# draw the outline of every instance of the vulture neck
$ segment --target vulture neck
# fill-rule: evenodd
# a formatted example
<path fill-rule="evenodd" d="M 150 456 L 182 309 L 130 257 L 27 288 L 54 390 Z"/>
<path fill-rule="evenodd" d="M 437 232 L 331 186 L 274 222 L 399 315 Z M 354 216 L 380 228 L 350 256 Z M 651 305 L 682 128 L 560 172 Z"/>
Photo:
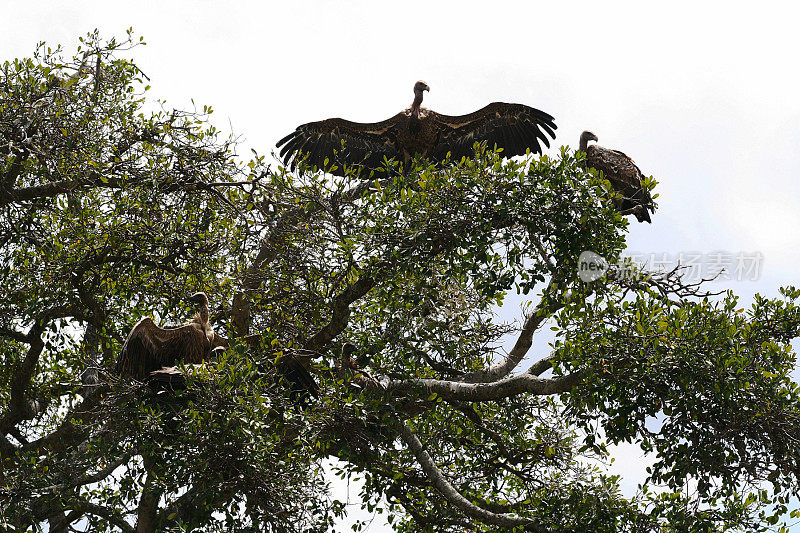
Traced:
<path fill-rule="evenodd" d="M 210 329 L 209 324 L 209 313 L 208 302 L 206 301 L 197 305 L 197 312 L 193 320 L 193 322 L 201 326 L 202 329 L 206 330 Z"/>
<path fill-rule="evenodd" d="M 193 320 L 193 325 L 203 333 L 209 342 L 213 342 L 215 335 L 209 323 L 209 314 L 207 303 L 198 306 L 198 311 Z"/>
<path fill-rule="evenodd" d="M 591 132 L 585 132 L 580 136 L 579 147 L 579 151 L 586 152 L 588 147 L 589 140 L 596 140 L 596 138 L 589 133 Z"/>
<path fill-rule="evenodd" d="M 209 311 L 207 306 L 201 306 L 198 310 L 198 312 L 196 316 L 196 320 L 203 325 L 207 326 L 209 322 Z"/>
<path fill-rule="evenodd" d="M 423 91 L 415 91 L 415 97 L 412 103 L 411 108 L 411 116 L 415 118 L 420 118 L 420 110 L 423 99 Z"/>

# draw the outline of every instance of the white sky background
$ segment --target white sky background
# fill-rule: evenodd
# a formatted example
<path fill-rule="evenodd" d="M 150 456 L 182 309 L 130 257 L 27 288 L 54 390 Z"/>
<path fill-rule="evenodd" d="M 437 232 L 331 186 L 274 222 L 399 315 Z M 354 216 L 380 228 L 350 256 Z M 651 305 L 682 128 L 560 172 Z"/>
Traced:
<path fill-rule="evenodd" d="M 217 127 L 242 135 L 244 157 L 251 147 L 269 154 L 276 141 L 302 123 L 336 116 L 366 122 L 386 119 L 411 104 L 413 82 L 423 78 L 431 87 L 423 105 L 446 114 L 465 114 L 493 101 L 520 102 L 553 114 L 559 127 L 552 155 L 565 143 L 575 148 L 581 130 L 592 129 L 602 145 L 623 150 L 658 180 L 659 206 L 651 225 L 632 223 L 629 250 L 644 253 L 715 252 L 762 252 L 765 261 L 759 281 L 718 283 L 748 298 L 755 292 L 776 296 L 778 286 L 796 283 L 800 252 L 800 72 L 798 65 L 797 11 L 788 3 L 760 2 L 738 10 L 731 3 L 671 2 L 659 5 L 642 2 L 472 2 L 313 2 L 142 1 L 121 3 L 12 0 L 0 4 L 0 60 L 31 55 L 38 40 L 61 45 L 71 54 L 79 36 L 97 27 L 104 36 L 122 36 L 130 26 L 149 43 L 132 54 L 136 62 L 151 79 L 151 97 L 165 98 L 169 106 L 212 105 Z M 640 470 L 634 454 L 618 458 L 621 467 Z M 376 522 L 369 531 L 389 531 Z"/>

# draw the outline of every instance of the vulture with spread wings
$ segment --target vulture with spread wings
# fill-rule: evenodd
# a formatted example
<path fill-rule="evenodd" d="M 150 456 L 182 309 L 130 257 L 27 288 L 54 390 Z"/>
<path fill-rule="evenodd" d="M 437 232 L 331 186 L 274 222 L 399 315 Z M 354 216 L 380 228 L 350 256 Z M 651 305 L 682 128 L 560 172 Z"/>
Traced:
<path fill-rule="evenodd" d="M 143 319 L 133 328 L 123 346 L 116 364 L 116 370 L 119 375 L 143 381 L 153 372 L 174 365 L 180 361 L 189 364 L 201 363 L 210 357 L 215 349 L 227 347 L 228 341 L 215 333 L 209 323 L 208 299 L 205 293 L 199 292 L 188 299 L 196 305 L 197 313 L 191 322 L 186 325 L 175 328 L 159 328 L 150 317 Z"/>
<path fill-rule="evenodd" d="M 422 108 L 423 92 L 431 89 L 420 80 L 414 87 L 414 99 L 411 107 L 384 121 L 375 123 L 359 123 L 337 118 L 303 124 L 277 143 L 285 165 L 293 171 L 304 158 L 306 163 L 337 175 L 345 175 L 344 166 L 375 170 L 385 168 L 385 159 L 393 159 L 407 164 L 415 155 L 441 163 L 450 153 L 453 162 L 474 155 L 474 142 L 484 143 L 489 150 L 495 146 L 503 149 L 502 156 L 509 157 L 525 154 L 528 149 L 533 153 L 542 153 L 542 145 L 550 147 L 549 137 L 554 138 L 556 126 L 553 117 L 542 111 L 522 104 L 494 102 L 475 112 L 460 116 L 444 115 Z"/>
<path fill-rule="evenodd" d="M 632 159 L 622 152 L 595 145 L 588 145 L 588 140 L 598 141 L 597 136 L 589 131 L 584 131 L 581 135 L 579 143 L 579 150 L 585 153 L 587 166 L 602 171 L 605 178 L 622 197 L 614 200 L 616 207 L 622 215 L 633 214 L 639 222 L 646 222 L 651 223 L 650 213 L 654 211 L 653 201 L 648 189 L 643 186 L 644 175 Z"/>

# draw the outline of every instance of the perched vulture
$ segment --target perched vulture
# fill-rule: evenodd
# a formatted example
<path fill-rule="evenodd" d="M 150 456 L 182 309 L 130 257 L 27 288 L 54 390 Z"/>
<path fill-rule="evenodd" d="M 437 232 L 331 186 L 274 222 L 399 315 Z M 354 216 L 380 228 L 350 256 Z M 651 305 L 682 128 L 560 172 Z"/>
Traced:
<path fill-rule="evenodd" d="M 588 146 L 588 140 L 598 141 L 597 136 L 588 130 L 581 133 L 579 150 L 586 153 L 586 166 L 602 171 L 604 176 L 611 184 L 618 193 L 622 195 L 622 199 L 615 199 L 615 204 L 622 215 L 633 214 L 639 222 L 651 222 L 650 213 L 654 211 L 653 201 L 648 190 L 643 187 L 644 176 L 632 159 L 622 152 L 594 145 Z"/>
<path fill-rule="evenodd" d="M 341 358 L 337 365 L 337 378 L 347 380 L 351 386 L 364 390 L 385 390 L 384 385 L 369 373 L 358 365 L 352 356 L 356 349 L 355 345 L 349 342 L 343 344 L 341 352 Z"/>
<path fill-rule="evenodd" d="M 494 102 L 475 112 L 460 116 L 448 116 L 422 108 L 423 92 L 431 90 L 425 82 L 419 81 L 414 86 L 414 98 L 411 107 L 384 121 L 375 123 L 359 123 L 337 118 L 303 124 L 277 143 L 285 165 L 294 170 L 301 159 L 306 158 L 306 163 L 324 169 L 326 159 L 338 168 L 328 171 L 336 175 L 344 175 L 343 163 L 353 167 L 376 170 L 384 168 L 384 159 L 393 159 L 406 164 L 417 155 L 439 163 L 450 153 L 453 161 L 474 155 L 474 142 L 485 143 L 488 148 L 503 148 L 503 156 L 508 157 L 525 154 L 527 148 L 533 153 L 542 153 L 541 143 L 549 147 L 548 135 L 554 139 L 556 126 L 553 117 L 539 110 L 521 104 Z"/>
<path fill-rule="evenodd" d="M 227 340 L 215 334 L 209 323 L 208 299 L 205 293 L 199 292 L 188 299 L 196 305 L 197 313 L 191 322 L 181 327 L 164 329 L 156 326 L 151 318 L 142 319 L 132 330 L 124 344 L 116 365 L 116 370 L 119 375 L 133 378 L 142 381 L 149 377 L 152 372 L 175 365 L 179 361 L 189 364 L 196 364 L 208 359 L 217 348 L 227 346 Z"/>
<path fill-rule="evenodd" d="M 297 401 L 301 406 L 305 407 L 310 403 L 309 397 L 318 398 L 320 388 L 308 368 L 310 357 L 299 355 L 296 351 L 286 350 L 274 363 L 278 376 L 286 379 L 290 387 L 290 398 Z M 252 334 L 242 338 L 255 353 L 263 350 L 261 334 Z"/>
<path fill-rule="evenodd" d="M 283 377 L 289 382 L 290 388 L 290 398 L 297 401 L 301 407 L 308 407 L 311 397 L 315 398 L 319 398 L 319 386 L 314 378 L 299 357 L 292 352 L 283 354 L 276 363 L 276 369 L 279 375 Z"/>

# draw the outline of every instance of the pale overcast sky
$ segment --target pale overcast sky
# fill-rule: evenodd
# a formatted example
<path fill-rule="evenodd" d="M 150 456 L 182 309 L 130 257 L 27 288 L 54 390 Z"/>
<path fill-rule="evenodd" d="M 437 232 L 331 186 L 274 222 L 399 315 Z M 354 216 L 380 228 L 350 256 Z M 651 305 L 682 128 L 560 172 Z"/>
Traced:
<path fill-rule="evenodd" d="M 659 206 L 651 225 L 633 223 L 628 248 L 642 256 L 698 253 L 707 258 L 714 252 L 762 254 L 760 279 L 717 283 L 749 298 L 756 291 L 776 296 L 778 286 L 797 282 L 800 259 L 800 70 L 798 66 L 798 11 L 791 3 L 751 2 L 746 10 L 723 2 L 466 2 L 291 2 L 141 1 L 135 3 L 9 0 L 3 3 L 0 37 L 0 60 L 30 55 L 39 40 L 74 50 L 78 37 L 97 27 L 104 36 L 122 36 L 131 25 L 149 44 L 134 51 L 133 57 L 151 80 L 152 94 L 177 107 L 212 104 L 217 127 L 243 135 L 242 155 L 251 147 L 268 154 L 277 140 L 301 123 L 336 116 L 365 122 L 385 119 L 411 104 L 413 82 L 423 78 L 431 87 L 423 105 L 446 114 L 466 114 L 492 101 L 520 102 L 553 114 L 558 127 L 553 155 L 561 144 L 575 147 L 581 130 L 592 129 L 602 145 L 622 150 L 658 180 Z M 634 452 L 618 459 L 618 464 L 641 469 Z M 370 531 L 385 530 L 377 521 Z"/>

